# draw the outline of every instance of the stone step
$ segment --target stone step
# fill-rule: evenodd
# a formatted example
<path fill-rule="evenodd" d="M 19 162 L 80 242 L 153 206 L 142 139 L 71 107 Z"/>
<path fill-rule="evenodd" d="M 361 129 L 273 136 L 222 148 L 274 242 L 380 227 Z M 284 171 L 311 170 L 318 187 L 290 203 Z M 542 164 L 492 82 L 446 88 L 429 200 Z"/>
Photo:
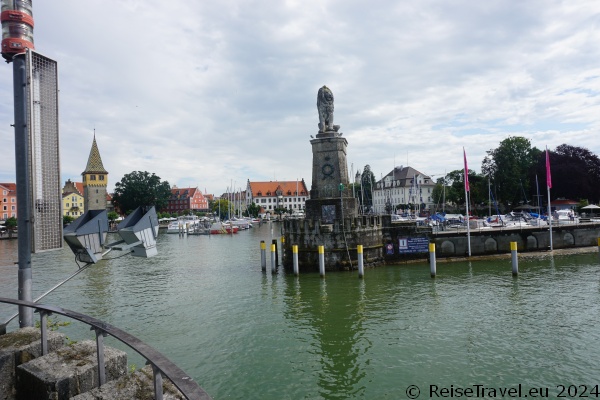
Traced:
<path fill-rule="evenodd" d="M 96 341 L 88 340 L 60 348 L 53 352 L 20 365 L 16 369 L 16 383 L 17 399 L 48 399 L 65 400 L 98 387 L 98 369 L 97 364 Z M 127 368 L 127 354 L 123 351 L 104 346 L 104 353 L 106 382 L 117 379 L 121 376 L 126 374 Z"/>
<path fill-rule="evenodd" d="M 41 333 L 39 328 L 28 327 L 0 336 L 0 400 L 13 400 L 17 398 L 15 385 L 16 379 L 16 369 L 21 365 L 41 356 Z M 52 352 L 64 346 L 65 339 L 65 335 L 54 331 L 48 331 L 48 351 Z"/>
<path fill-rule="evenodd" d="M 144 399 L 154 399 L 153 372 L 151 366 L 148 365 L 142 369 L 105 384 L 86 393 L 75 396 L 70 400 L 121 400 Z M 177 388 L 167 379 L 163 378 L 163 400 L 183 400 L 185 398 Z"/>

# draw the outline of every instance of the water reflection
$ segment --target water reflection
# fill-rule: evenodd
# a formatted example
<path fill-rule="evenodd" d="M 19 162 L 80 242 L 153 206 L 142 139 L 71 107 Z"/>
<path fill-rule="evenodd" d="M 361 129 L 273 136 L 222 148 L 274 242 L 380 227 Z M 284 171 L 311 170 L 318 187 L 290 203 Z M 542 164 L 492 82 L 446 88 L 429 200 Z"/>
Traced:
<path fill-rule="evenodd" d="M 323 399 L 344 399 L 364 396 L 365 382 L 361 382 L 366 376 L 363 356 L 370 346 L 363 324 L 366 306 L 365 295 L 365 283 L 357 280 L 348 286 L 342 281 L 333 278 L 321 279 L 316 276 L 302 277 L 302 283 L 296 278 L 289 279 L 285 294 L 286 309 L 283 314 L 294 323 L 295 328 L 304 330 L 308 328 L 313 339 L 309 351 L 320 366 L 313 374 L 320 389 L 319 394 Z M 329 280 L 334 281 L 330 285 Z M 314 295 L 316 290 L 318 296 Z"/>

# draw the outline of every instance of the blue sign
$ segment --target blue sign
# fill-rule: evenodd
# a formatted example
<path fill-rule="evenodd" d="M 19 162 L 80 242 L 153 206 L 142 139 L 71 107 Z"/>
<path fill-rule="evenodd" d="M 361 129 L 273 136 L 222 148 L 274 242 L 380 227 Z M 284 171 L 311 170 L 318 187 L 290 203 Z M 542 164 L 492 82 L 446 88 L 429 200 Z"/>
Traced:
<path fill-rule="evenodd" d="M 399 254 L 424 253 L 427 253 L 429 250 L 429 239 L 426 237 L 407 237 L 403 238 L 399 238 L 399 242 L 398 249 Z"/>

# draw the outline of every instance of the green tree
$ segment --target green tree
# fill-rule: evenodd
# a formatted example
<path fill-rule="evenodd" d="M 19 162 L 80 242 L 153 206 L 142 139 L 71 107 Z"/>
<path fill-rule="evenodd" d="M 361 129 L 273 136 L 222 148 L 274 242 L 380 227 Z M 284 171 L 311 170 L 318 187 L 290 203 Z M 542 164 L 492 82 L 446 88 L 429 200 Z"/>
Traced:
<path fill-rule="evenodd" d="M 15 217 L 11 217 L 7 219 L 4 224 L 6 227 L 8 231 L 9 238 L 12 238 L 13 231 L 17 228 L 17 218 Z"/>
<path fill-rule="evenodd" d="M 259 215 L 260 211 L 260 206 L 259 206 L 253 202 L 253 203 L 248 206 L 247 209 L 248 216 L 255 217 L 255 218 Z"/>
<path fill-rule="evenodd" d="M 121 181 L 115 184 L 115 191 L 113 197 L 113 201 L 117 206 L 121 213 L 128 213 L 140 206 L 155 206 L 156 210 L 160 210 L 167 207 L 171 193 L 170 184 L 166 181 L 161 181 L 159 177 L 153 173 L 137 171 L 124 175 Z"/>
<path fill-rule="evenodd" d="M 597 203 L 600 199 L 600 158 L 585 148 L 562 144 L 549 154 L 552 180 L 552 187 L 551 194 L 553 198 L 557 198 L 562 197 L 577 200 L 586 199 L 592 203 Z M 530 178 L 533 182 L 537 176 L 541 193 L 545 193 L 546 183 L 545 151 L 538 155 L 536 167 Z"/>
<path fill-rule="evenodd" d="M 63 218 L 63 226 L 66 226 L 73 222 L 76 219 L 72 216 L 68 215 L 64 215 Z"/>
<path fill-rule="evenodd" d="M 114 212 L 116 211 L 112 211 L 107 214 L 108 220 L 112 223 L 116 221 L 119 217 L 118 213 Z"/>
<path fill-rule="evenodd" d="M 487 151 L 487 155 L 482 162 L 482 172 L 484 176 L 489 176 L 494 184 L 498 194 L 498 200 L 508 205 L 514 205 L 524 200 L 524 192 L 530 193 L 530 183 L 531 169 L 535 167 L 541 151 L 531 145 L 530 141 L 523 137 L 510 137 L 500 142 L 498 148 Z"/>
<path fill-rule="evenodd" d="M 211 207 L 212 212 L 216 215 L 218 215 L 220 220 L 224 220 L 229 219 L 229 215 L 230 203 L 227 199 L 223 198 L 216 200 L 212 203 L 212 209 Z"/>

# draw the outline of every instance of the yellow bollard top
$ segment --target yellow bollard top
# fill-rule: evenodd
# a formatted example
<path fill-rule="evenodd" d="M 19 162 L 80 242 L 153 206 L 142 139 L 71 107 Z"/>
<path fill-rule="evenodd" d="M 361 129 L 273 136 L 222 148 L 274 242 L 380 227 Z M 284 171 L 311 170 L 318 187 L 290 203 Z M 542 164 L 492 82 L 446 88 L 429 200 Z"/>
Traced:
<path fill-rule="evenodd" d="M 435 252 L 435 243 L 429 243 L 429 252 Z"/>
<path fill-rule="evenodd" d="M 363 252 L 363 245 L 357 245 L 357 252 L 358 254 L 362 254 Z"/>
<path fill-rule="evenodd" d="M 517 251 L 517 242 L 510 242 L 510 247 L 511 251 Z"/>
<path fill-rule="evenodd" d="M 276 251 L 276 247 L 275 244 L 271 244 L 271 252 L 275 252 Z"/>
<path fill-rule="evenodd" d="M 298 253 L 298 245 L 292 245 L 292 249 L 293 253 Z"/>
<path fill-rule="evenodd" d="M 260 246 L 261 250 L 265 250 L 266 249 L 266 245 L 264 241 L 261 241 Z"/>
<path fill-rule="evenodd" d="M 318 250 L 319 254 L 324 254 L 324 246 L 320 245 L 319 247 L 318 245 Z"/>

